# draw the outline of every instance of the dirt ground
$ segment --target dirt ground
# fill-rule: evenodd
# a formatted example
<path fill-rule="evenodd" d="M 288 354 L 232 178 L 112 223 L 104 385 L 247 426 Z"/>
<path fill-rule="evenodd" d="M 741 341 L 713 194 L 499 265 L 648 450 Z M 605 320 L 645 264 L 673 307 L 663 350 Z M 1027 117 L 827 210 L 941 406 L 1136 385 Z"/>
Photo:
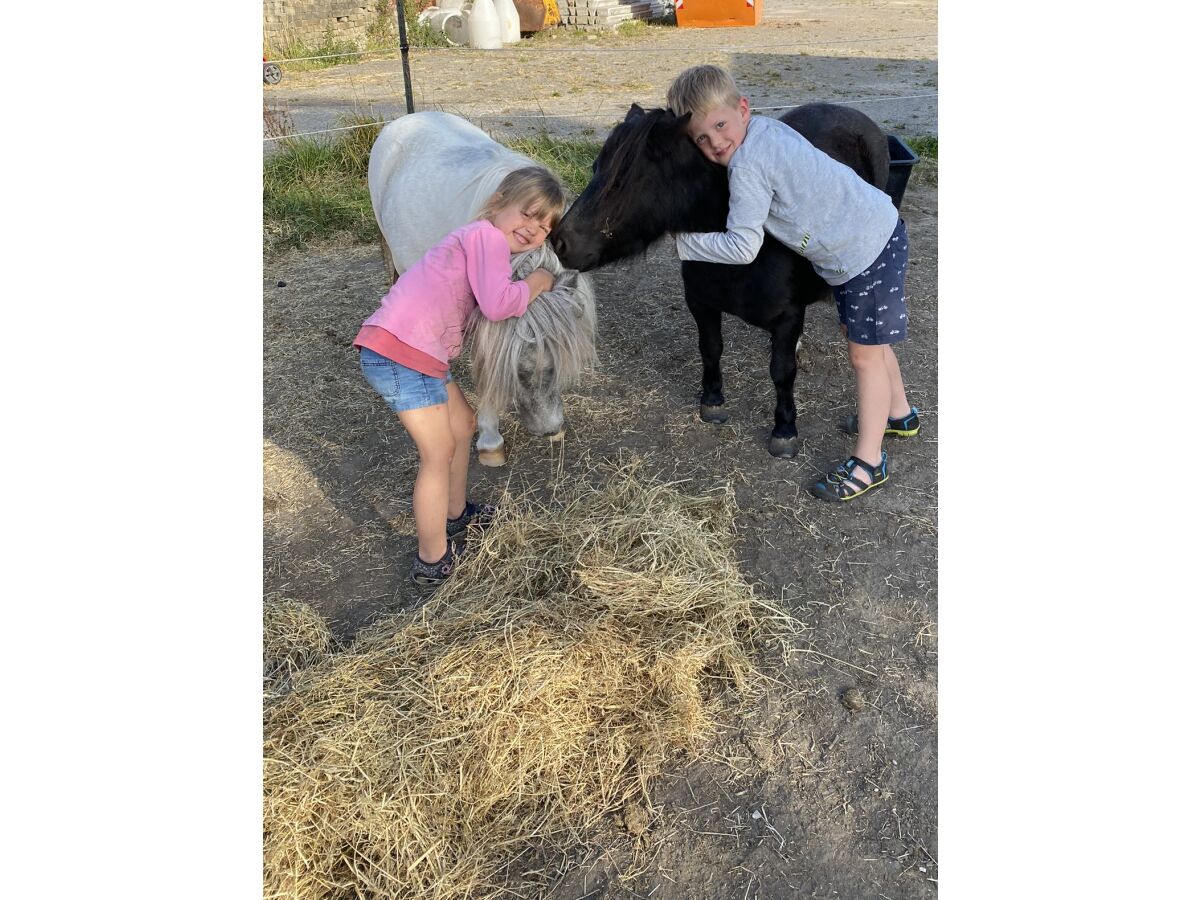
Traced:
<path fill-rule="evenodd" d="M 726 765 L 698 765 L 664 779 L 654 794 L 660 848 L 644 875 L 620 886 L 612 868 L 628 838 L 616 827 L 551 893 L 560 898 L 920 898 L 937 893 L 937 186 L 918 167 L 902 207 L 910 232 L 910 338 L 897 349 L 912 400 L 923 412 L 920 436 L 888 444 L 894 469 L 890 486 L 843 509 L 812 500 L 804 486 L 852 447 L 836 423 L 854 407 L 852 376 L 831 303 L 812 306 L 799 348 L 796 390 L 800 452 L 794 460 L 774 460 L 766 451 L 774 401 L 766 333 L 726 317 L 724 366 L 730 424 L 707 426 L 696 414 L 700 369 L 694 324 L 684 304 L 678 263 L 668 238 L 644 258 L 597 271 L 599 370 L 564 399 L 568 422 L 564 445 L 529 437 L 509 418 L 503 424 L 511 462 L 500 470 L 471 465 L 472 494 L 489 500 L 505 490 L 544 494 L 560 481 L 593 477 L 595 462 L 636 454 L 661 478 L 702 489 L 720 480 L 733 483 L 740 512 L 738 560 L 761 594 L 779 601 L 809 627 L 784 671 L 785 687 L 764 699 L 753 721 L 734 723 Z M 304 599 L 324 615 L 343 641 L 380 615 L 413 607 L 423 597 L 405 578 L 415 542 L 410 509 L 416 451 L 394 418 L 360 378 L 350 341 L 387 286 L 377 247 L 343 240 L 264 259 L 264 589 L 266 596 Z M 767 26 L 783 26 L 771 9 L 799 9 L 824 38 L 937 30 L 935 3 L 812 3 L 769 5 Z M 917 93 L 891 77 L 921 68 L 936 83 L 935 38 L 880 68 L 877 44 L 864 56 L 825 48 L 819 65 L 858 74 L 855 90 Z M 781 102 L 839 98 L 846 80 L 816 81 L 795 74 L 812 56 L 790 56 L 790 71 L 769 54 L 762 65 L 783 73 L 771 97 Z M 660 80 L 642 65 L 657 56 L 639 55 L 637 76 L 653 83 L 641 97 L 632 88 L 596 87 L 596 98 L 661 104 Z M 677 30 L 672 39 L 691 46 L 700 34 L 746 44 L 775 35 L 768 29 Z M 503 77 L 529 78 L 514 52 L 490 62 L 496 84 L 503 59 L 519 66 Z M 936 134 L 936 119 L 924 118 L 901 134 Z M 841 702 L 848 687 L 860 690 L 865 704 L 855 712 Z M 755 53 L 738 57 L 745 73 L 754 70 Z M 455 374 L 470 387 L 465 365 Z"/>
<path fill-rule="evenodd" d="M 522 40 L 520 48 L 486 51 L 411 48 L 409 57 L 415 109 L 440 109 L 463 116 L 499 138 L 537 133 L 602 137 L 632 104 L 662 106 L 672 77 L 687 66 L 710 62 L 728 67 L 755 108 L 788 107 L 814 100 L 853 102 L 892 133 L 918 135 L 937 134 L 937 0 L 759 0 L 766 3 L 763 22 L 755 28 L 649 28 L 634 37 L 553 29 Z M 282 83 L 264 88 L 264 104 L 289 115 L 297 133 L 339 127 L 339 117 L 354 113 L 393 119 L 406 111 L 402 66 L 399 59 L 374 57 L 359 64 L 301 73 L 285 63 Z"/>

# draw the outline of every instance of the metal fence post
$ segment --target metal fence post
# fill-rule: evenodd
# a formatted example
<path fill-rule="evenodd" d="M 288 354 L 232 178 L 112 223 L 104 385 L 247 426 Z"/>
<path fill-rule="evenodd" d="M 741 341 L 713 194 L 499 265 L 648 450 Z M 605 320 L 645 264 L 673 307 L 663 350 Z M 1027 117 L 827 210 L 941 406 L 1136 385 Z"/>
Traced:
<path fill-rule="evenodd" d="M 404 0 L 396 0 L 400 45 L 407 111 L 410 114 L 414 112 L 414 105 L 411 84 L 411 78 L 409 66 L 409 46 L 407 38 L 404 10 Z"/>

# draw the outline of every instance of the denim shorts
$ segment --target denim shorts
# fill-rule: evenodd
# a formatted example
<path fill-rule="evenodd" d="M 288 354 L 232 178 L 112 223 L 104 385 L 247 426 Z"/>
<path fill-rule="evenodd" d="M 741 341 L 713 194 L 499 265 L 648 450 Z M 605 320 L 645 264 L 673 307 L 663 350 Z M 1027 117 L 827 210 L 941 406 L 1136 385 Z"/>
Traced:
<path fill-rule="evenodd" d="M 448 403 L 447 385 L 453 380 L 449 373 L 443 378 L 432 377 L 416 371 L 387 358 L 366 347 L 361 347 L 360 352 L 360 367 L 367 381 L 383 398 L 395 413 Z"/>
<path fill-rule="evenodd" d="M 845 283 L 833 288 L 840 321 L 847 329 L 847 339 L 854 343 L 866 345 L 892 344 L 906 339 L 907 321 L 905 286 L 905 276 L 908 259 L 908 239 L 904 219 L 900 218 L 886 246 L 869 268 Z"/>

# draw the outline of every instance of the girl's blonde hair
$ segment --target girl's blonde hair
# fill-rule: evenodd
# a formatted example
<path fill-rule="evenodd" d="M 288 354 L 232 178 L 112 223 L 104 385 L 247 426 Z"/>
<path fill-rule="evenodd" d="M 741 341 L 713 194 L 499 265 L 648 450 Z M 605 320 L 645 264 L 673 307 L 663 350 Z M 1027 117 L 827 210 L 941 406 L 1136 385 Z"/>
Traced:
<path fill-rule="evenodd" d="M 551 228 L 557 225 L 565 209 L 566 201 L 564 189 L 556 177 L 548 170 L 540 166 L 528 166 L 513 171 L 506 175 L 496 190 L 480 210 L 477 219 L 489 219 L 502 209 L 510 205 L 518 205 L 524 213 L 540 218 L 548 214 Z"/>
<path fill-rule="evenodd" d="M 667 99 L 672 112 L 678 116 L 689 113 L 702 117 L 717 106 L 736 106 L 742 97 L 730 73 L 718 66 L 705 64 L 688 68 L 676 77 L 668 90 Z"/>

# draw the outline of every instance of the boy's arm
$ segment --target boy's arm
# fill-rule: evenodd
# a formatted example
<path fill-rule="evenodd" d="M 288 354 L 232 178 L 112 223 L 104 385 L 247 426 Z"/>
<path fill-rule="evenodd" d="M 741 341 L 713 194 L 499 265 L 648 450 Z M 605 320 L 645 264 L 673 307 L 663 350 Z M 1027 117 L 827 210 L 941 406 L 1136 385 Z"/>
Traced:
<path fill-rule="evenodd" d="M 764 224 L 769 213 L 773 192 L 772 187 L 753 170 L 745 167 L 731 167 L 729 173 L 730 205 L 725 232 L 676 234 L 676 248 L 680 259 L 732 264 L 748 264 L 756 258 L 764 239 Z"/>

